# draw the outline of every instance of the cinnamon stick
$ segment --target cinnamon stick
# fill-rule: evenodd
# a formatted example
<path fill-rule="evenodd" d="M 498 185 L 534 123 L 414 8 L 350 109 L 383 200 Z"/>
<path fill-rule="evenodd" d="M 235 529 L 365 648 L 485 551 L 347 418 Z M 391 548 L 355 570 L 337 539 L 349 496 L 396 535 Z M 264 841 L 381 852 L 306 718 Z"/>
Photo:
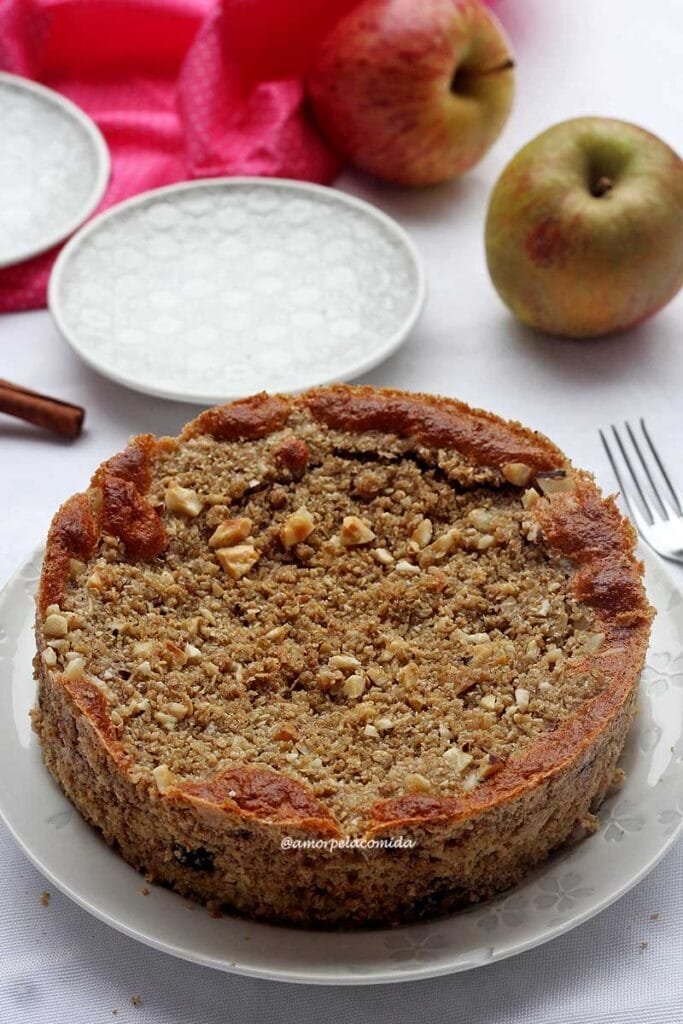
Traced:
<path fill-rule="evenodd" d="M 85 413 L 84 408 L 30 390 L 0 379 L 0 412 L 16 417 L 64 437 L 72 439 L 78 437 L 81 431 Z"/>

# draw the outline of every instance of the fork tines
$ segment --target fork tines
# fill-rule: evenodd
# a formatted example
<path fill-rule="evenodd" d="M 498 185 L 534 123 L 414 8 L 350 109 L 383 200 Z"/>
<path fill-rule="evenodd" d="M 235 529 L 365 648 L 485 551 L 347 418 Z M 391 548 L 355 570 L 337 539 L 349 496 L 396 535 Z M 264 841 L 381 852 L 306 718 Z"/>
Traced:
<path fill-rule="evenodd" d="M 623 464 L 620 469 L 619 458 L 615 456 L 603 431 L 599 431 L 602 442 L 624 498 L 633 517 L 640 527 L 640 510 L 650 526 L 661 520 L 670 520 L 683 515 L 683 510 L 680 499 L 646 426 L 644 419 L 640 418 L 639 423 L 641 438 L 627 421 L 624 425 L 624 430 L 621 434 L 615 425 L 611 426 L 612 435 Z M 640 502 L 640 508 L 635 501 L 636 495 Z"/>

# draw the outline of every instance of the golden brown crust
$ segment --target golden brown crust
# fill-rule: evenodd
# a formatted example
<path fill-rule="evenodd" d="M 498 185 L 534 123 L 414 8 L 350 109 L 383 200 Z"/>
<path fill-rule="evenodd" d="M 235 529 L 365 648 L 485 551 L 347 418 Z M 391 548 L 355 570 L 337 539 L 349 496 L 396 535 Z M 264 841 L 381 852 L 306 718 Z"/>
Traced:
<path fill-rule="evenodd" d="M 158 514 L 147 502 L 133 482 L 104 472 L 101 485 L 102 498 L 100 512 L 100 521 L 102 532 L 116 537 L 123 543 L 128 558 L 135 559 L 151 560 L 164 550 L 168 542 L 164 526 Z"/>
<path fill-rule="evenodd" d="M 560 450 L 542 435 L 532 433 L 521 425 L 507 421 L 485 411 L 472 408 L 456 400 L 386 389 L 380 392 L 371 387 L 340 386 L 310 391 L 301 398 L 315 418 L 334 428 L 353 432 L 380 431 L 413 438 L 423 445 L 458 452 L 474 464 L 496 466 L 511 462 L 523 462 L 536 470 L 551 469 L 563 466 L 566 460 Z"/>
<path fill-rule="evenodd" d="M 623 520 L 613 498 L 603 499 L 589 475 L 581 471 L 574 471 L 572 491 L 549 494 L 546 499 L 538 508 L 536 516 L 542 528 L 547 542 L 567 555 L 575 562 L 582 564 L 613 551 L 633 551 L 635 536 L 630 525 Z"/>
<path fill-rule="evenodd" d="M 277 772 L 255 768 L 233 770 L 220 773 L 208 781 L 178 784 L 169 791 L 169 797 L 205 803 L 224 811 L 237 811 L 246 817 L 253 818 L 269 823 L 294 824 L 320 834 L 331 836 L 339 835 L 339 828 L 333 817 L 323 803 L 314 796 L 310 788 Z"/>
<path fill-rule="evenodd" d="M 147 434 L 135 437 L 125 449 L 112 457 L 100 466 L 93 476 L 91 486 L 101 486 L 106 476 L 113 477 L 129 481 L 134 485 L 140 494 L 146 494 L 149 490 L 151 479 L 151 460 L 160 443 L 154 435 Z"/>
<path fill-rule="evenodd" d="M 605 627 L 618 625 L 648 628 L 652 613 L 642 587 L 642 564 L 634 558 L 636 536 L 632 526 L 622 518 L 613 498 L 603 499 L 588 474 L 574 471 L 572 491 L 551 494 L 536 507 L 535 514 L 548 545 L 561 551 L 581 567 L 575 578 L 574 589 L 578 599 L 596 609 Z"/>
<path fill-rule="evenodd" d="M 248 440 L 262 437 L 282 428 L 288 420 L 292 406 L 291 401 L 283 396 L 272 396 L 263 393 L 226 405 L 207 410 L 186 426 L 181 435 L 181 441 L 204 434 L 210 434 L 218 440 Z"/>
<path fill-rule="evenodd" d="M 163 524 L 158 514 L 145 500 L 151 481 L 151 461 L 164 444 L 151 434 L 136 436 L 125 449 L 102 464 L 94 474 L 90 486 L 97 494 L 100 531 L 113 536 L 123 542 L 128 558 L 150 560 L 163 551 L 167 545 L 167 538 Z"/>
<path fill-rule="evenodd" d="M 68 679 L 62 675 L 58 682 L 69 695 L 80 712 L 90 723 L 100 736 L 104 744 L 111 752 L 116 754 L 121 765 L 131 759 L 124 756 L 116 737 L 116 731 L 113 724 L 106 699 L 100 690 L 88 678 Z"/>
<path fill-rule="evenodd" d="M 69 577 L 71 559 L 88 559 L 95 549 L 99 532 L 86 494 L 76 494 L 67 500 L 60 508 L 54 517 L 49 531 L 38 596 L 38 608 L 42 614 L 50 604 L 59 604 L 64 595 L 66 584 Z"/>
<path fill-rule="evenodd" d="M 453 400 L 366 387 L 341 386 L 309 392 L 297 398 L 261 395 L 205 412 L 186 427 L 177 442 L 142 435 L 95 473 L 91 495 L 75 495 L 59 509 L 50 530 L 39 595 L 39 611 L 62 600 L 72 558 L 88 559 L 101 532 L 114 535 L 124 544 L 129 559 L 151 559 L 166 547 L 166 534 L 160 517 L 145 499 L 151 476 L 150 466 L 159 445 L 172 445 L 208 434 L 220 440 L 250 440 L 283 429 L 295 410 L 306 410 L 318 421 L 337 431 L 390 433 L 423 446 L 456 453 L 476 466 L 492 467 L 499 474 L 504 464 L 521 463 L 534 474 L 561 469 L 567 489 L 538 497 L 531 512 L 547 546 L 562 553 L 578 569 L 573 582 L 575 597 L 593 608 L 606 639 L 601 650 L 585 662 L 585 673 L 602 672 L 609 684 L 551 734 L 541 738 L 470 793 L 456 798 L 414 794 L 376 802 L 370 810 L 368 836 L 433 828 L 455 837 L 466 824 L 485 830 L 516 822 L 525 811 L 541 820 L 541 804 L 549 792 L 561 793 L 568 806 L 566 823 L 558 808 L 557 841 L 571 828 L 571 813 L 587 813 L 591 800 L 603 794 L 631 717 L 652 614 L 642 586 L 642 567 L 635 557 L 635 533 L 620 515 L 613 499 L 603 500 L 590 475 L 573 469 L 559 450 L 543 436 Z M 221 773 L 206 781 L 174 784 L 155 798 L 170 806 L 209 810 L 248 821 L 251 827 L 296 827 L 315 835 L 339 836 L 340 828 L 327 807 L 302 785 L 272 770 L 246 769 Z M 112 727 L 103 697 L 90 683 L 71 684 L 40 667 L 45 689 L 62 686 L 79 714 L 88 720 L 121 771 Z M 271 453 L 276 463 L 295 478 L 305 470 L 309 454 L 304 440 L 294 437 L 281 439 Z M 500 884 L 511 884 L 524 869 L 514 862 L 501 869 Z M 574 805 L 567 794 L 579 776 L 585 789 Z M 473 868 L 470 892 L 486 893 Z M 203 894 L 204 890 L 180 879 L 178 888 Z M 91 509 L 95 494 L 101 495 L 97 520 Z M 248 897 L 229 897 L 237 905 L 247 905 Z M 547 853 L 555 833 L 550 830 L 543 850 Z"/>

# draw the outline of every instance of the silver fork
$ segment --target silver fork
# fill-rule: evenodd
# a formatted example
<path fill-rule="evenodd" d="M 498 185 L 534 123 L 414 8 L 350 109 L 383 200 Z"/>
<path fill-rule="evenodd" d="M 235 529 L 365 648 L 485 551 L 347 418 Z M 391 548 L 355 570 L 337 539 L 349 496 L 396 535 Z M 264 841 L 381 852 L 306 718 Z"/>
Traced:
<path fill-rule="evenodd" d="M 599 430 L 600 437 L 631 516 L 641 536 L 652 549 L 667 559 L 683 563 L 683 510 L 680 499 L 646 427 L 644 419 L 640 418 L 639 423 L 642 439 L 638 440 L 636 432 L 627 421 L 624 425 L 625 441 L 616 426 L 611 426 L 614 443 L 613 450 L 603 430 Z"/>

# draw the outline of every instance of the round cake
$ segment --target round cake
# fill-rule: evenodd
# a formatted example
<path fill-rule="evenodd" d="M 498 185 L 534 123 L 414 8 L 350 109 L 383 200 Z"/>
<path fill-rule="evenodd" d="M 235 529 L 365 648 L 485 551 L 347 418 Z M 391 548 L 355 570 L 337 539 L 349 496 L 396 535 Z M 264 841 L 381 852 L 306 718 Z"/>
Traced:
<path fill-rule="evenodd" d="M 252 916 L 309 926 L 396 923 L 450 910 L 513 885 L 560 844 L 595 828 L 594 812 L 611 786 L 633 713 L 652 618 L 634 551 L 634 531 L 586 472 L 574 469 L 560 450 L 539 433 L 450 399 L 366 387 L 335 386 L 292 397 L 262 395 L 203 412 L 176 439 L 139 435 L 95 472 L 88 490 L 69 499 L 53 517 L 37 599 L 38 703 L 33 717 L 46 765 L 81 813 L 136 869 L 187 896 Z"/>

